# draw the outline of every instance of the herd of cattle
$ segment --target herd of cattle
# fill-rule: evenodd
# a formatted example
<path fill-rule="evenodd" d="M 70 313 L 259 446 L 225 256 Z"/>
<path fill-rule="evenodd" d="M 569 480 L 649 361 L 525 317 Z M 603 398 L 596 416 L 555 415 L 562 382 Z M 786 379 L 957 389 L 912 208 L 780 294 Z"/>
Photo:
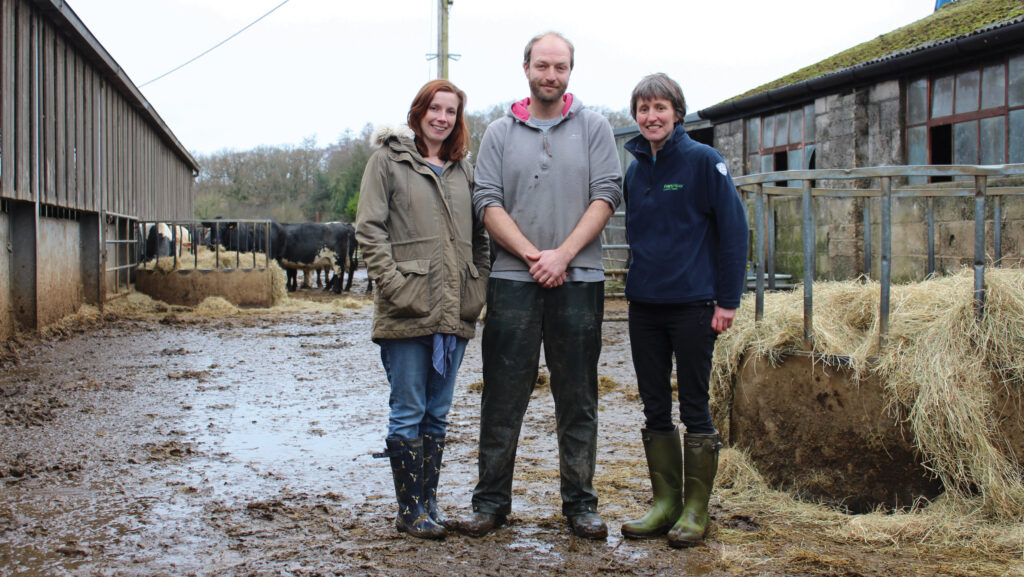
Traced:
<path fill-rule="evenodd" d="M 165 223 L 141 223 L 138 238 L 138 262 L 148 262 L 156 258 L 194 252 L 197 245 L 193 240 L 201 238 L 200 243 L 212 250 L 219 246 L 232 251 L 265 253 L 287 272 L 287 291 L 295 291 L 298 287 L 298 271 L 303 271 L 303 287 L 310 287 L 314 273 L 317 280 L 317 286 L 321 286 L 320 275 L 322 271 L 326 276 L 322 286 L 336 293 L 350 290 L 355 270 L 358 266 L 355 232 L 351 225 L 341 222 L 318 223 L 314 222 L 282 223 L 272 220 L 260 222 L 245 222 L 217 219 L 194 225 L 169 225 Z M 346 270 L 348 274 L 347 282 L 342 286 Z"/>

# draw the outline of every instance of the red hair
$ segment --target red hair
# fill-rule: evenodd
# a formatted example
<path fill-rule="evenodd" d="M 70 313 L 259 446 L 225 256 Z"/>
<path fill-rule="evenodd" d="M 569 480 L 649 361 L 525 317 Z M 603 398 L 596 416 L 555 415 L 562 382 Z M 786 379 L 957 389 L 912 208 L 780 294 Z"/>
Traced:
<path fill-rule="evenodd" d="M 407 120 L 408 125 L 416 135 L 415 144 L 420 154 L 426 156 L 428 152 L 424 143 L 425 137 L 422 132 L 421 121 L 425 116 L 434 97 L 439 92 L 449 92 L 455 94 L 459 101 L 455 123 L 452 131 L 442 144 L 438 157 L 443 161 L 458 161 L 468 155 L 469 131 L 464 118 L 464 111 L 466 100 L 466 94 L 446 79 L 437 79 L 429 82 L 423 86 L 415 97 L 408 113 Z"/>

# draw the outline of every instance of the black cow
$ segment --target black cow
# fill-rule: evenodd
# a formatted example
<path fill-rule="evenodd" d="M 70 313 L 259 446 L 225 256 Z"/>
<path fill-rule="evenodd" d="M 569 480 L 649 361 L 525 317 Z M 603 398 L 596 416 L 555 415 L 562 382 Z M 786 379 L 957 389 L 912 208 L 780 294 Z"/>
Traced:
<path fill-rule="evenodd" d="M 352 228 L 342 223 L 330 224 L 307 222 L 284 225 L 287 236 L 287 241 L 281 264 L 287 271 L 287 291 L 292 292 L 298 289 L 297 272 L 302 269 L 307 275 L 318 268 L 329 265 L 338 277 L 346 271 L 350 243 L 347 228 Z M 341 293 L 341 283 L 336 283 L 333 289 L 335 293 Z"/>
<path fill-rule="evenodd" d="M 355 230 L 353 226 L 342 222 L 328 222 L 327 226 L 335 226 L 344 230 L 348 238 L 348 278 L 344 285 L 344 291 L 350 291 L 353 280 L 354 274 L 358 267 L 358 262 L 357 253 L 358 245 L 355 236 Z M 344 270 L 341 275 L 336 275 L 328 278 L 325 286 L 325 290 L 334 290 L 335 294 L 342 290 L 341 285 L 344 280 Z M 319 270 L 318 273 L 318 282 L 319 280 Z"/>
<path fill-rule="evenodd" d="M 203 221 L 204 235 L 204 242 L 208 248 L 212 248 L 219 244 L 226 249 L 239 252 L 254 252 L 267 253 L 267 245 L 269 241 L 269 257 L 283 267 L 282 259 L 288 239 L 285 227 L 280 223 L 272 219 L 269 222 L 269 240 L 267 233 L 267 225 L 263 223 L 251 223 L 222 220 L 218 218 L 212 221 Z"/>

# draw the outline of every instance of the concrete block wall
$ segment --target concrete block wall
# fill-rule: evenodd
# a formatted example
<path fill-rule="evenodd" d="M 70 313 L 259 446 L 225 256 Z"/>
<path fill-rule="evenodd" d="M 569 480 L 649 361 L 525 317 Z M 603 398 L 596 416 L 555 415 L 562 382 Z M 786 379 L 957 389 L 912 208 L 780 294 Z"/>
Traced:
<path fill-rule="evenodd" d="M 66 212 L 59 216 L 39 215 L 34 203 L 12 201 L 6 207 L 8 212 L 0 212 L 0 340 L 9 339 L 18 332 L 39 330 L 77 312 L 85 302 L 96 302 L 100 291 L 97 282 L 99 248 L 95 238 L 99 219 L 94 213 Z"/>
<path fill-rule="evenodd" d="M 0 340 L 6 340 L 13 336 L 14 332 L 15 321 L 12 309 L 10 274 L 10 253 L 8 249 L 10 241 L 10 220 L 7 213 L 0 211 Z"/>
<path fill-rule="evenodd" d="M 39 267 L 37 272 L 39 325 L 44 326 L 51 324 L 68 315 L 76 313 L 84 301 L 84 286 L 81 256 L 81 234 L 78 221 L 73 220 L 46 218 L 40 217 L 39 222 L 39 240 L 38 257 Z"/>

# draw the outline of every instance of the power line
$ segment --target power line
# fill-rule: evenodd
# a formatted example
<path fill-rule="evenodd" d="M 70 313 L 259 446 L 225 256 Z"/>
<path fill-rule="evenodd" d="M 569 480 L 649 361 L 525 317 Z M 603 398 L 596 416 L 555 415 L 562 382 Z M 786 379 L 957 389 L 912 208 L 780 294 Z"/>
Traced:
<path fill-rule="evenodd" d="M 210 48 L 180 65 L 140 85 L 139 88 L 142 88 L 175 72 L 181 69 L 223 45 L 237 36 L 289 2 L 291 0 L 285 0 L 228 37 Z"/>

